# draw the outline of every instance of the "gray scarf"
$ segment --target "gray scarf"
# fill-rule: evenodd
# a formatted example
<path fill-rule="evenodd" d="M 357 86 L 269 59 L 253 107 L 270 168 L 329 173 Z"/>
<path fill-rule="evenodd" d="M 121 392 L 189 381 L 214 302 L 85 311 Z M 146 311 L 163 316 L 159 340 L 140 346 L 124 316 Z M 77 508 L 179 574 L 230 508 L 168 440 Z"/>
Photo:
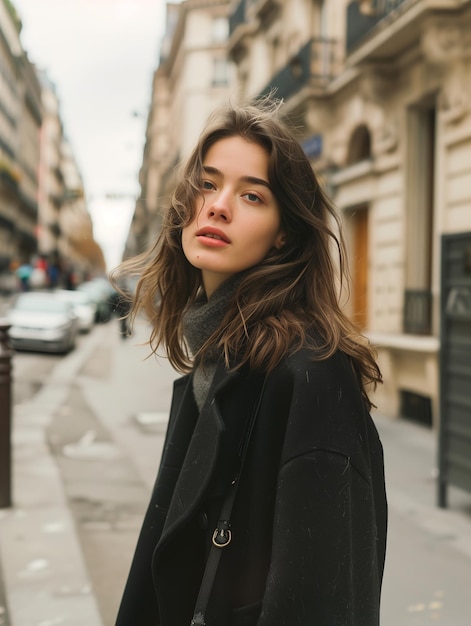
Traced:
<path fill-rule="evenodd" d="M 234 294 L 241 279 L 241 275 L 237 274 L 224 281 L 208 300 L 203 290 L 194 303 L 184 316 L 183 321 L 183 327 L 185 338 L 193 355 L 197 354 L 199 350 L 220 325 L 226 312 L 228 303 Z M 203 407 L 221 355 L 215 346 L 205 357 L 203 366 L 195 364 L 193 380 L 193 388 L 195 399 L 199 409 Z"/>

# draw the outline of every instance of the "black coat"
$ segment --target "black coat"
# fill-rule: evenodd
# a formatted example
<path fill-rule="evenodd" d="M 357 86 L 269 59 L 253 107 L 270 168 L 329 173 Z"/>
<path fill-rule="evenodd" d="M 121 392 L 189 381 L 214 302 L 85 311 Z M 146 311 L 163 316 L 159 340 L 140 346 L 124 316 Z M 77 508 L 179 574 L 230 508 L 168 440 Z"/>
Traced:
<path fill-rule="evenodd" d="M 385 553 L 387 512 L 381 441 L 365 406 L 350 360 L 341 351 L 328 360 L 313 361 L 305 349 L 286 359 L 268 376 L 232 514 L 233 541 L 223 552 L 207 615 L 207 626 L 376 626 L 379 622 L 379 603 Z M 189 626 L 213 531 L 217 522 L 223 495 L 230 480 L 248 411 L 262 388 L 261 377 L 247 371 L 226 374 L 221 367 L 217 372 L 205 405 L 199 416 L 195 403 L 190 375 L 175 381 L 169 424 L 160 469 L 143 524 L 118 616 L 116 626 Z"/>

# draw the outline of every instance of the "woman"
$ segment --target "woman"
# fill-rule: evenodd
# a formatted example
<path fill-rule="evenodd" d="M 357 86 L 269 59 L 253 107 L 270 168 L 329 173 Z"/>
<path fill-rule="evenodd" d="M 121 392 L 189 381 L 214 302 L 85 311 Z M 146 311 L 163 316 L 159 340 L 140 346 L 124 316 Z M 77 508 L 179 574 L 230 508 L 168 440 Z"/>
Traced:
<path fill-rule="evenodd" d="M 175 368 L 187 374 L 175 383 L 167 435 L 157 479 L 146 514 L 117 619 L 117 626 L 253 626 L 372 626 L 379 623 L 379 600 L 385 553 L 386 511 L 382 448 L 370 415 L 366 387 L 382 380 L 371 349 L 339 307 L 339 274 L 344 275 L 344 258 L 337 218 L 291 130 L 278 119 L 279 104 L 265 102 L 249 106 L 231 106 L 215 114 L 207 124 L 176 188 L 159 240 L 140 275 L 133 312 L 143 309 L 152 324 L 151 345 L 155 351 L 162 346 Z"/>

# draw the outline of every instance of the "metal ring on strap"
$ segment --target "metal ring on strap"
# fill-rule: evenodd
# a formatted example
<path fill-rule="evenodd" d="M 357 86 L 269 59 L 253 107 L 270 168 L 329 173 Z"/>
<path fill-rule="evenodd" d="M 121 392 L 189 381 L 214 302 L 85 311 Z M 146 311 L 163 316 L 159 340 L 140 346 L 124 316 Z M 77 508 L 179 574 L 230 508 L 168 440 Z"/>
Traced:
<path fill-rule="evenodd" d="M 215 547 L 222 548 L 226 547 L 231 541 L 232 537 L 231 530 L 227 529 L 220 529 L 216 528 L 213 534 L 212 538 L 212 542 Z M 218 542 L 217 538 L 221 539 Z"/>

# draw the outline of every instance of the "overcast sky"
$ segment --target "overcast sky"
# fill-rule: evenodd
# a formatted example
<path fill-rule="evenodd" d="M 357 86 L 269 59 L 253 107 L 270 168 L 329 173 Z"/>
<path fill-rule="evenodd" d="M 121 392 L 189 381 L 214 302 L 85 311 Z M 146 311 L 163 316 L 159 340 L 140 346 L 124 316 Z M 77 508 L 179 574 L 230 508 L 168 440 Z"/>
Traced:
<path fill-rule="evenodd" d="M 161 40 L 164 32 L 165 0 L 13 0 L 23 24 L 21 39 L 31 61 L 41 68 L 46 69 L 57 90 L 65 132 L 71 144 L 83 177 L 96 238 L 102 246 L 110 269 L 120 261 L 125 239 L 134 207 L 134 199 L 139 190 L 137 178 L 142 159 L 145 129 L 145 120 L 150 103 L 152 75 L 157 66 Z M 123 194 L 125 198 L 118 201 L 106 200 L 107 194 Z"/>

